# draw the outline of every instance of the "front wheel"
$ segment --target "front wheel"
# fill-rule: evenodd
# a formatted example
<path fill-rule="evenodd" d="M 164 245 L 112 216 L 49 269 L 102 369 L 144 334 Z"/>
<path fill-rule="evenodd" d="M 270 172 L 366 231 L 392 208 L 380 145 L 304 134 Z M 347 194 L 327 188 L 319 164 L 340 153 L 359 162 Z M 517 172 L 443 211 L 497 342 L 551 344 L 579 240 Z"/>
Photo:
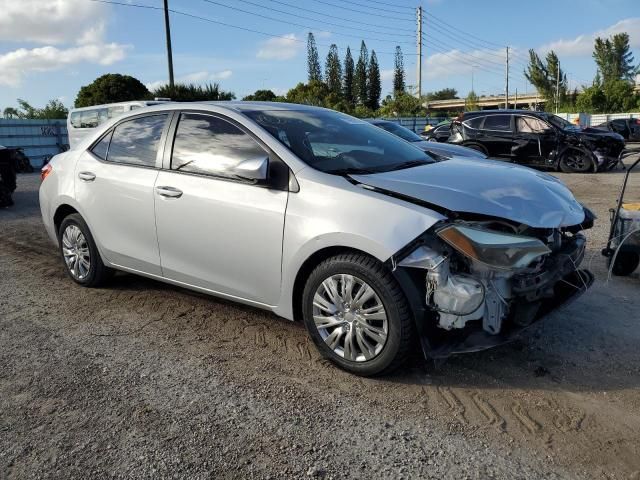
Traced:
<path fill-rule="evenodd" d="M 570 150 L 561 157 L 559 164 L 560 170 L 565 173 L 585 173 L 593 169 L 593 161 L 586 153 L 575 150 Z"/>
<path fill-rule="evenodd" d="M 342 368 L 358 375 L 367 376 L 389 373 L 404 362 L 410 350 L 413 331 L 412 317 L 405 297 L 397 282 L 381 262 L 362 254 L 343 254 L 324 260 L 309 276 L 303 294 L 303 316 L 306 328 L 321 354 Z"/>

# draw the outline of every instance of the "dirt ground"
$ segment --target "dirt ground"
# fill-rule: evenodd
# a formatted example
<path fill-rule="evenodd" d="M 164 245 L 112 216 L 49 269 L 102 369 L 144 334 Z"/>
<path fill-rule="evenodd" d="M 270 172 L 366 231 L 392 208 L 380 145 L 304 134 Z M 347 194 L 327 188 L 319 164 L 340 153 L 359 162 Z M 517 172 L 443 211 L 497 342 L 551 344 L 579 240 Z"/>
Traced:
<path fill-rule="evenodd" d="M 14 208 L 0 210 L 0 478 L 401 478 L 585 478 L 640 479 L 640 276 L 606 280 L 605 262 L 599 254 L 608 233 L 608 209 L 614 202 L 622 180 L 622 171 L 604 174 L 560 175 L 578 197 L 600 216 L 590 233 L 587 260 L 598 279 L 590 291 L 567 308 L 552 315 L 522 340 L 490 351 L 455 357 L 436 368 L 417 353 L 405 369 L 387 378 L 363 379 L 344 373 L 320 359 L 302 326 L 251 308 L 240 306 L 130 275 L 118 274 L 107 289 L 83 289 L 70 281 L 41 224 L 37 197 L 38 175 L 19 175 Z M 636 198 L 640 200 L 640 172 L 632 177 Z"/>

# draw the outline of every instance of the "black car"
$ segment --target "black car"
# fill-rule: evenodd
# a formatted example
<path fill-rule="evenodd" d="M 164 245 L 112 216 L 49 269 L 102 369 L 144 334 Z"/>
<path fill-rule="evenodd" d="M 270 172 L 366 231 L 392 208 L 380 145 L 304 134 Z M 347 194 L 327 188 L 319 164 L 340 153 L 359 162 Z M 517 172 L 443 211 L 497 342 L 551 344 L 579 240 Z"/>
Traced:
<path fill-rule="evenodd" d="M 430 154 L 438 160 L 446 160 L 455 157 L 461 157 L 479 159 L 487 159 L 486 155 L 476 150 L 457 145 L 445 144 L 426 141 L 420 136 L 411 130 L 395 122 L 379 119 L 367 120 L 374 125 L 395 135 L 413 144 L 424 151 Z"/>
<path fill-rule="evenodd" d="M 626 119 L 614 119 L 596 126 L 595 128 L 609 131 L 617 133 L 623 136 L 626 141 L 635 142 L 640 142 L 640 118 L 628 118 Z"/>
<path fill-rule="evenodd" d="M 439 142 L 443 143 L 447 141 L 450 135 L 450 130 L 451 122 L 445 122 L 438 125 L 431 129 L 420 132 L 420 136 L 422 136 L 425 140 Z"/>
<path fill-rule="evenodd" d="M 612 168 L 617 164 L 619 154 L 625 147 L 623 137 L 615 133 L 593 128 L 581 128 L 553 114 L 523 110 L 488 110 L 486 111 L 466 112 L 452 122 L 449 142 L 478 150 L 493 158 L 505 160 L 520 164 L 570 172 L 584 172 L 604 170 Z"/>

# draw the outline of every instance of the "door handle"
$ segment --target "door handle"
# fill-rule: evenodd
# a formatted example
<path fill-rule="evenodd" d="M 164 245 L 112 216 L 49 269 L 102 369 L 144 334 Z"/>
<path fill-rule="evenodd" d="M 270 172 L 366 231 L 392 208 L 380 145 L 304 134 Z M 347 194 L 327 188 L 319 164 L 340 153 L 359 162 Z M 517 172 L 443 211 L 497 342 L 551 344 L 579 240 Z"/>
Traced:
<path fill-rule="evenodd" d="M 168 186 L 159 186 L 157 187 L 156 188 L 156 192 L 161 196 L 169 198 L 179 198 L 182 196 L 183 192 L 180 190 L 176 188 Z"/>
<path fill-rule="evenodd" d="M 78 177 L 82 180 L 86 182 L 90 182 L 95 180 L 96 176 L 93 172 L 83 171 L 78 173 Z"/>

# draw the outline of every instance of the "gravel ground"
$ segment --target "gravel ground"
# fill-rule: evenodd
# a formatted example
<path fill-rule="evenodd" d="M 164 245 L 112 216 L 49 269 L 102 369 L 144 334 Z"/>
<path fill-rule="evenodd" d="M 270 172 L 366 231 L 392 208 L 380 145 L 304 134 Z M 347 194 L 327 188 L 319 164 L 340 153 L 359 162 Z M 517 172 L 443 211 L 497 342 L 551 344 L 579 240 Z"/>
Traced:
<path fill-rule="evenodd" d="M 38 175 L 21 175 L 13 209 L 0 210 L 0 478 L 456 478 L 640 478 L 640 276 L 606 280 L 605 264 L 599 253 L 608 231 L 608 208 L 613 205 L 622 179 L 622 172 L 592 175 L 560 175 L 580 199 L 600 215 L 596 227 L 589 232 L 590 249 L 587 261 L 598 278 L 594 287 L 578 301 L 554 314 L 521 341 L 486 352 L 456 357 L 437 367 L 422 360 L 418 352 L 404 370 L 386 378 L 363 379 L 342 372 L 320 359 L 301 325 L 262 312 L 131 275 L 119 274 L 106 289 L 83 289 L 66 278 L 61 263 L 41 224 L 37 198 Z M 636 198 L 640 200 L 640 173 L 632 177 Z"/>

